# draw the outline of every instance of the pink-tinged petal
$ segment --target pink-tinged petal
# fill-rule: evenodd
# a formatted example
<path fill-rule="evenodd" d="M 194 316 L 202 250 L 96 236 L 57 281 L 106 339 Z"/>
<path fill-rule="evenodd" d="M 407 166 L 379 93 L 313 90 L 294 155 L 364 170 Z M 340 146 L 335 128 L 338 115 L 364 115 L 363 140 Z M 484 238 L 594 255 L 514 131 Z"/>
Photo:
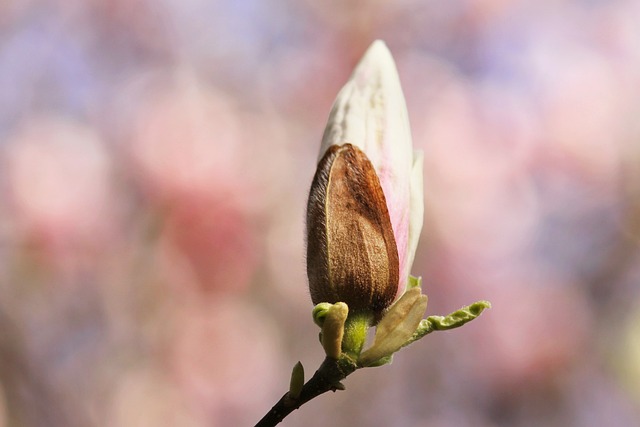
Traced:
<path fill-rule="evenodd" d="M 401 259 L 400 270 L 400 279 L 405 278 L 405 285 L 401 281 L 399 292 L 403 291 L 413 263 L 423 225 L 424 207 L 423 178 L 423 154 L 420 150 L 413 153 L 413 164 L 411 172 L 409 220 L 407 250 L 404 262 Z"/>

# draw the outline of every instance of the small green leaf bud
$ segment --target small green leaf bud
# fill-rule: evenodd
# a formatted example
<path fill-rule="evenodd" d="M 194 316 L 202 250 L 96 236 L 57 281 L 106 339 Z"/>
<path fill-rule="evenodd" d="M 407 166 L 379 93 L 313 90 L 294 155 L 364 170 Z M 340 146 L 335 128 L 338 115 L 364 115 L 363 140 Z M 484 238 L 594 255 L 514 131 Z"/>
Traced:
<path fill-rule="evenodd" d="M 347 304 L 339 302 L 332 305 L 327 311 L 322 328 L 322 332 L 321 339 L 323 347 L 327 356 L 334 359 L 338 359 L 342 351 L 342 342 L 344 334 L 344 327 L 349 311 Z"/>
<path fill-rule="evenodd" d="M 297 399 L 300 395 L 304 384 L 304 370 L 303 366 L 299 360 L 293 367 L 291 376 L 289 393 L 289 397 L 293 399 Z"/>

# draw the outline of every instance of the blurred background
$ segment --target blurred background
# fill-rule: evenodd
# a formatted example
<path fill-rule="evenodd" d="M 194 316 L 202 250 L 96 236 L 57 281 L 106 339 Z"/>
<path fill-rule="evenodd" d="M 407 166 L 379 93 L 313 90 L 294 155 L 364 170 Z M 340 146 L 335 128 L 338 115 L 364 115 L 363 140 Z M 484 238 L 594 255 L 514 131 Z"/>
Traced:
<path fill-rule="evenodd" d="M 640 3 L 634 0 L 301 1 L 129 0 L 3 0 L 0 4 L 0 427 L 159 426 L 211 427 L 252 425 L 286 392 L 291 367 L 300 359 L 310 376 L 323 359 L 307 289 L 304 256 L 304 212 L 321 136 L 333 99 L 372 40 L 385 39 L 396 60 L 408 105 L 415 146 L 425 152 L 425 224 L 413 272 L 423 277 L 431 314 L 445 314 L 481 298 L 491 300 L 493 309 L 460 330 L 434 334 L 397 355 L 391 366 L 357 372 L 346 380 L 347 391 L 323 395 L 286 418 L 285 426 L 625 426 L 640 425 Z"/>

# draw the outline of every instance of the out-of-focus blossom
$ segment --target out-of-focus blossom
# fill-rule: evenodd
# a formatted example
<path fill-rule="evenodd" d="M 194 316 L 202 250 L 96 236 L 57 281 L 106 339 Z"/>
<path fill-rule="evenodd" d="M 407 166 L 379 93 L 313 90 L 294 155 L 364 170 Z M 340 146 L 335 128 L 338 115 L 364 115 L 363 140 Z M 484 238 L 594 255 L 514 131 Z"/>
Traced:
<path fill-rule="evenodd" d="M 112 238 L 115 210 L 113 192 L 111 160 L 99 136 L 89 127 L 62 117 L 44 116 L 27 122 L 11 136 L 4 149 L 6 168 L 10 193 L 10 202 L 13 214 L 12 221 L 25 239 L 38 242 L 55 256 L 68 250 L 75 251 L 75 255 L 84 255 L 84 250 L 98 247 Z"/>
<path fill-rule="evenodd" d="M 539 204 L 533 183 L 527 168 L 534 156 L 534 119 L 521 98 L 513 97 L 501 90 L 479 89 L 465 82 L 451 81 L 438 91 L 433 101 L 438 105 L 421 122 L 422 134 L 425 144 L 426 174 L 431 186 L 425 195 L 427 214 L 431 219 L 437 236 L 445 245 L 463 253 L 481 257 L 498 257 L 516 253 L 529 244 L 539 220 Z"/>
<path fill-rule="evenodd" d="M 504 393 L 527 384 L 532 387 L 545 384 L 565 372 L 582 357 L 588 338 L 589 331 L 592 324 L 585 310 L 588 304 L 585 298 L 574 287 L 567 284 L 544 284 L 536 283 L 535 275 L 533 277 L 516 279 L 513 275 L 493 286 L 499 287 L 492 295 L 494 309 L 486 319 L 488 326 L 476 332 L 475 342 L 476 348 L 468 362 L 476 373 L 474 377 L 484 382 L 495 392 Z M 480 280 L 474 280 L 474 285 Z"/>
<path fill-rule="evenodd" d="M 269 405 L 280 384 L 279 380 L 287 374 L 280 364 L 281 356 L 280 337 L 266 318 L 245 302 L 231 298 L 221 298 L 215 302 L 215 306 L 200 303 L 184 305 L 170 353 L 172 372 L 189 400 L 218 425 L 248 425 L 259 417 L 261 409 Z"/>
<path fill-rule="evenodd" d="M 175 284 L 198 284 L 202 291 L 241 291 L 247 288 L 255 268 L 257 253 L 256 242 L 252 229 L 251 219 L 247 212 L 230 203 L 203 201 L 199 204 L 183 203 L 172 207 L 164 219 L 164 227 L 160 242 L 160 252 L 163 270 L 169 282 Z"/>
<path fill-rule="evenodd" d="M 600 186 L 618 178 L 620 159 L 618 144 L 625 136 L 629 99 L 627 99 L 625 86 L 629 83 L 603 55 L 588 49 L 577 52 L 570 57 L 565 56 L 566 49 L 542 44 L 531 54 L 533 65 L 540 76 L 539 83 L 541 87 L 540 98 L 543 104 L 541 125 L 545 127 L 542 142 L 547 145 L 548 161 L 554 164 L 561 163 L 573 174 L 581 174 L 588 183 L 593 182 Z"/>
<path fill-rule="evenodd" d="M 240 123 L 231 102 L 222 94 L 214 91 L 189 76 L 182 76 L 175 79 L 162 80 L 163 86 L 141 105 L 136 116 L 131 151 L 140 183 L 164 217 L 163 242 L 168 256 L 166 267 L 172 278 L 179 280 L 185 273 L 206 289 L 244 289 L 255 266 L 257 245 L 253 237 L 251 222 L 257 205 L 258 193 L 252 184 L 251 163 L 246 160 L 248 155 Z M 180 264 L 181 255 L 187 264 Z"/>
<path fill-rule="evenodd" d="M 163 203 L 179 202 L 187 198 L 227 200 L 248 204 L 251 200 L 246 175 L 242 173 L 243 160 L 248 148 L 242 145 L 241 124 L 231 101 L 223 94 L 204 84 L 185 71 L 152 80 L 139 94 L 143 98 L 134 114 L 131 154 L 137 168 L 135 172 L 145 189 L 149 190 L 151 196 Z"/>
<path fill-rule="evenodd" d="M 189 427 L 203 427 L 209 425 L 202 416 L 198 417 L 193 409 L 177 389 L 176 385 L 160 372 L 152 367 L 148 367 L 125 372 L 122 380 L 117 382 L 109 411 L 109 416 L 106 425 L 110 427 L 128 426 L 145 427 L 151 427 L 155 426 L 162 427 L 182 426 Z"/>

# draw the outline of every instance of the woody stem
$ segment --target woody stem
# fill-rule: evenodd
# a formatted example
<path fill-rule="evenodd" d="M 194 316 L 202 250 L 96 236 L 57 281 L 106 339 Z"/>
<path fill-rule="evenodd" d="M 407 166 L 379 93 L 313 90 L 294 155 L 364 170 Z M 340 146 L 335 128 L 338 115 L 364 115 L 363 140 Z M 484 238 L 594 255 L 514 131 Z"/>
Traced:
<path fill-rule="evenodd" d="M 300 394 L 297 398 L 292 398 L 289 393 L 285 393 L 282 397 L 260 421 L 254 427 L 273 427 L 280 423 L 285 417 L 305 403 L 322 394 L 328 391 L 335 391 L 344 387 L 339 382 L 355 371 L 357 367 L 353 361 L 346 357 L 335 359 L 327 357 L 309 381 L 305 383 Z"/>

